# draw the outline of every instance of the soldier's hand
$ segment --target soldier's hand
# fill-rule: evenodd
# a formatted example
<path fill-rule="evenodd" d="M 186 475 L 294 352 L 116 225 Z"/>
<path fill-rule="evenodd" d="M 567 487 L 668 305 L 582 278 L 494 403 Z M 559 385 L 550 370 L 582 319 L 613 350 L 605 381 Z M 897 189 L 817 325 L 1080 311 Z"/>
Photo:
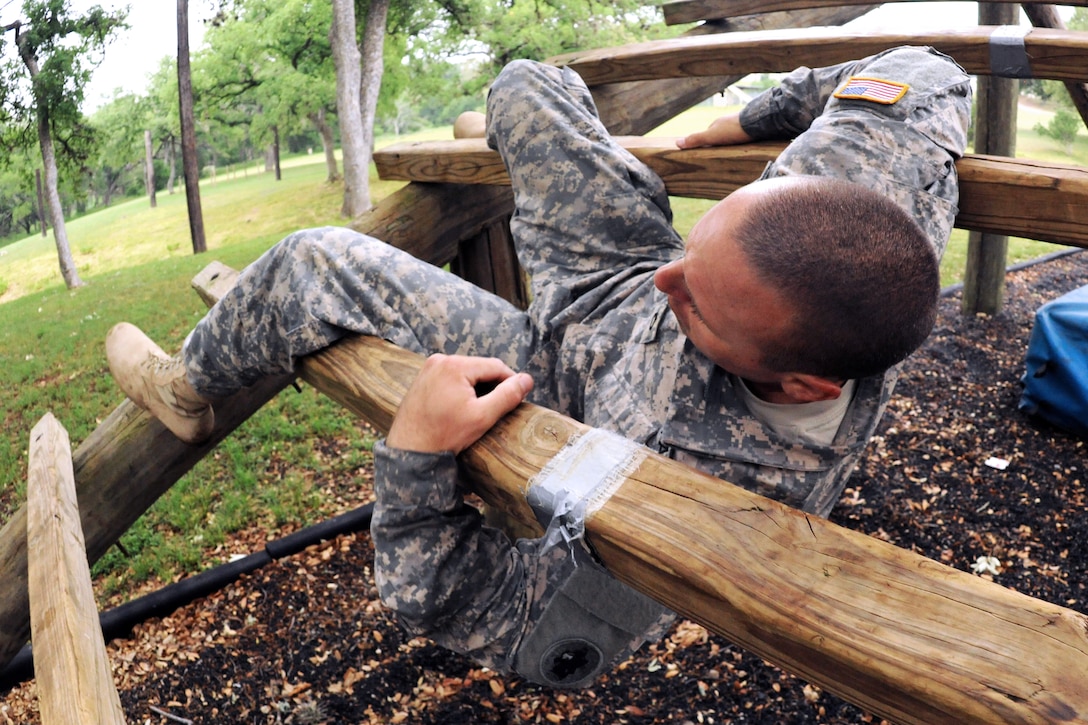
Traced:
<path fill-rule="evenodd" d="M 705 131 L 695 133 L 677 140 L 677 146 L 682 149 L 712 146 L 732 145 L 749 142 L 753 140 L 743 129 L 740 124 L 739 113 L 734 113 L 716 119 Z"/>
<path fill-rule="evenodd" d="M 458 454 L 477 440 L 502 417 L 517 406 L 533 388 L 533 380 L 528 374 L 515 372 L 498 359 L 435 354 L 429 357 L 403 399 L 385 442 L 390 447 L 421 452 L 450 451 Z M 480 394 L 485 387 L 491 390 Z"/>

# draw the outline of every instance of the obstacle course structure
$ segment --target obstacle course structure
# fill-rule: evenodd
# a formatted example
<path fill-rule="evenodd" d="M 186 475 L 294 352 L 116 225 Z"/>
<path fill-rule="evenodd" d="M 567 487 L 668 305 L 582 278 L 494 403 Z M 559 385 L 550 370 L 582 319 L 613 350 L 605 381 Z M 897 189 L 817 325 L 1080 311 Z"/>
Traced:
<path fill-rule="evenodd" d="M 1088 617 L 1015 592 L 787 507 L 651 454 L 586 524 L 589 538 L 609 569 L 624 581 L 723 636 L 873 712 L 898 722 L 1074 722 L 1088 718 L 1088 694 L 1081 674 L 1088 670 Z M 672 2 L 665 15 L 694 8 L 709 21 L 681 39 L 556 58 L 586 76 L 606 125 L 616 134 L 641 134 L 747 73 L 837 62 L 906 42 L 933 44 L 979 74 L 1017 73 L 1082 84 L 1088 76 L 1088 37 L 1062 30 L 1030 30 L 1017 42 L 1008 29 L 992 28 L 923 37 L 851 34 L 829 30 L 768 31 L 767 26 L 838 24 L 867 11 L 871 6 L 821 7 L 829 3 L 782 0 L 783 13 L 726 20 L 731 2 Z M 476 139 L 390 148 L 375 155 L 383 176 L 411 181 L 354 226 L 436 264 L 451 263 L 462 275 L 516 302 L 527 299 L 505 224 L 513 202 L 498 157 Z M 266 381 L 217 406 L 217 429 L 210 442 L 194 448 L 178 442 L 159 423 L 126 401 L 71 455 L 87 558 L 93 562 L 177 479 L 291 380 L 285 377 Z M 961 210 L 956 226 L 1087 247 L 1088 169 L 990 156 L 968 156 L 960 162 Z M 465 463 L 483 499 L 534 526 L 536 521 L 524 500 L 526 484 L 584 425 L 525 404 L 465 454 Z M 353 337 L 302 361 L 300 377 L 384 431 L 422 360 L 379 341 Z M 774 144 L 679 151 L 668 141 L 632 137 L 623 142 L 656 170 L 673 194 L 718 199 L 754 179 L 781 147 Z M 26 509 L 0 528 L 0 664 L 9 660 L 31 632 Z M 232 283 L 233 271 L 213 265 L 193 283 L 210 303 Z"/>

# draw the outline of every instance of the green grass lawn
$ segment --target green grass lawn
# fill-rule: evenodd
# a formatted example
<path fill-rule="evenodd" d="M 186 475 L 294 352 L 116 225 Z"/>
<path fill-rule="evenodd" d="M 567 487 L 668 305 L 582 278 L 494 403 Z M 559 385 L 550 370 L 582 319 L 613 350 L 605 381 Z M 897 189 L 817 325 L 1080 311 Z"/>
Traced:
<path fill-rule="evenodd" d="M 0 402 L 7 446 L 0 446 L 0 522 L 24 501 L 29 432 L 42 415 L 51 411 L 67 428 L 75 448 L 123 398 L 107 371 L 103 343 L 108 328 L 123 319 L 141 326 L 167 350 L 176 350 L 205 309 L 188 285 L 192 277 L 214 258 L 240 269 L 284 235 L 302 227 L 340 223 L 341 186 L 327 183 L 320 154 L 284 160 L 282 182 L 254 169 L 223 170 L 214 183 L 201 184 L 209 253 L 192 255 L 183 194 L 159 194 L 156 210 L 145 199 L 130 200 L 72 221 L 68 226 L 73 254 L 86 286 L 68 291 L 60 279 L 52 237 L 33 236 L 0 248 L 0 367 L 0 383 L 7 393 Z M 96 567 L 101 595 L 128 590 L 132 583 L 151 578 L 167 581 L 227 557 L 221 545 L 232 532 L 254 525 L 270 530 L 299 527 L 354 504 L 351 484 L 370 454 L 368 432 L 357 420 L 311 390 L 299 395 L 290 390 L 262 409 L 159 501 L 122 539 L 123 549 L 114 548 Z M 1021 132 L 1020 153 L 1088 166 L 1088 139 L 1079 138 L 1072 157 L 1028 128 Z M 705 127 L 721 110 L 702 106 L 658 130 L 659 135 L 679 135 Z M 713 202 L 674 198 L 675 224 L 683 235 Z M 944 263 L 944 284 L 960 280 L 967 234 L 956 231 Z M 1010 261 L 1039 256 L 1056 247 L 1014 239 L 1010 245 Z M 373 196 L 380 199 L 400 185 L 373 180 Z M 414 138 L 450 138 L 450 128 L 428 130 Z"/>

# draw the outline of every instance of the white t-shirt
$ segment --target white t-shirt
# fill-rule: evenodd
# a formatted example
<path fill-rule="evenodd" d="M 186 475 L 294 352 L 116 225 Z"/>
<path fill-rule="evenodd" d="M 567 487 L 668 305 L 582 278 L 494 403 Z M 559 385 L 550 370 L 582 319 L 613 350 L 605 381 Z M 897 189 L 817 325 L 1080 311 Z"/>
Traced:
<path fill-rule="evenodd" d="M 855 389 L 855 380 L 849 380 L 843 385 L 841 394 L 833 400 L 794 404 L 780 404 L 768 402 L 757 397 L 740 378 L 735 378 L 742 398 L 752 413 L 762 422 L 784 438 L 804 443 L 814 443 L 825 446 L 831 444 L 846 413 Z"/>

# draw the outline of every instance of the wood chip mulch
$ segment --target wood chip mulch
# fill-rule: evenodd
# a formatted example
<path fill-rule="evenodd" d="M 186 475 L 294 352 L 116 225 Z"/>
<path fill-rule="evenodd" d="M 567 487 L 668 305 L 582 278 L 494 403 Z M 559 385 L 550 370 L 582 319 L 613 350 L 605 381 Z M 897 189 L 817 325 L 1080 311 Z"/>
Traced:
<path fill-rule="evenodd" d="M 110 656 L 128 722 L 160 725 L 172 723 L 421 723 L 632 723 L 874 723 L 880 720 L 742 651 L 690 621 L 677 624 L 665 640 L 647 648 L 584 691 L 554 691 L 497 675 L 424 640 L 406 637 L 376 598 L 371 572 L 373 554 L 366 534 L 340 537 L 264 567 L 236 583 L 169 616 L 138 625 L 130 638 L 109 644 Z M 1005 310 L 992 317 L 962 317 L 958 293 L 943 299 L 938 327 L 923 349 L 909 360 L 882 426 L 831 519 L 968 572 L 981 556 L 997 559 L 996 571 L 980 575 L 1042 599 L 1088 613 L 1088 544 L 1083 441 L 1031 419 L 1017 410 L 1024 353 L 1038 306 L 1088 282 L 1088 255 L 1073 254 L 1009 274 Z M 7 693 L 0 705 L 0 723 L 38 723 L 33 682 Z M 238 538 L 251 545 L 260 532 L 247 532 Z M 1004 469 L 992 467 L 994 458 L 1008 463 Z"/>

